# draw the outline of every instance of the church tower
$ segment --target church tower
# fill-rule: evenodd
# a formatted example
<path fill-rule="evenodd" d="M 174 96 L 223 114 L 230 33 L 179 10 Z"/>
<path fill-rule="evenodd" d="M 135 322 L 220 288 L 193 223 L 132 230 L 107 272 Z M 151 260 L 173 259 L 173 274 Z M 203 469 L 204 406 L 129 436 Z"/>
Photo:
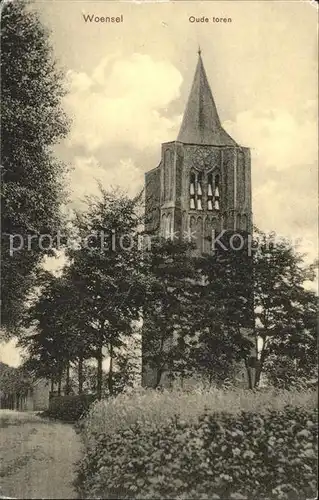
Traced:
<path fill-rule="evenodd" d="M 238 144 L 222 127 L 213 96 L 208 81 L 200 51 L 199 52 L 197 65 L 185 112 L 177 140 L 162 144 L 161 160 L 158 166 L 145 174 L 145 190 L 146 232 L 150 234 L 160 234 L 165 237 L 186 239 L 196 243 L 197 254 L 210 253 L 212 249 L 212 236 L 225 230 L 229 234 L 238 232 L 246 235 L 252 233 L 251 168 L 250 149 Z M 156 373 L 146 365 L 144 351 L 142 346 L 143 385 L 152 385 L 156 377 Z M 250 337 L 254 332 L 253 324 L 249 324 L 246 328 L 242 328 L 242 335 Z M 248 369 L 250 381 L 254 379 L 254 361 Z M 240 367 L 240 377 L 246 386 L 246 370 Z M 256 360 L 256 346 L 252 346 L 250 360 Z"/>
<path fill-rule="evenodd" d="M 251 164 L 249 148 L 241 146 L 223 129 L 208 81 L 200 51 L 194 78 L 180 130 L 176 141 L 163 143 L 160 165 L 145 174 L 146 217 L 146 232 L 160 232 L 163 236 L 184 237 L 191 235 L 192 239 L 196 238 L 198 253 L 210 252 L 212 231 L 226 230 L 252 232 L 251 183 Z"/>

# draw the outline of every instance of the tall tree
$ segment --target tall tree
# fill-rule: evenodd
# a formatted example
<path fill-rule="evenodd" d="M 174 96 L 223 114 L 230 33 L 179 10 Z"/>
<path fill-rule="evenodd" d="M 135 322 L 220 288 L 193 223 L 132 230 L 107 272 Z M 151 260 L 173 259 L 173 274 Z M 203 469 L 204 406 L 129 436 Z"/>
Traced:
<path fill-rule="evenodd" d="M 64 137 L 68 130 L 68 124 L 61 105 L 62 98 L 65 94 L 62 73 L 58 70 L 53 58 L 48 32 L 28 3 L 22 0 L 4 3 L 1 18 L 1 129 L 2 221 L 2 278 L 1 282 L 2 302 L 2 326 L 9 331 L 16 328 L 21 317 L 27 295 L 34 283 L 34 272 L 44 256 L 52 254 L 52 247 L 56 246 L 52 241 L 61 225 L 60 207 L 64 196 L 62 185 L 65 166 L 55 158 L 52 147 Z"/>
<path fill-rule="evenodd" d="M 165 240 L 161 238 L 153 238 L 151 250 L 145 254 L 146 294 L 143 309 L 143 361 L 145 370 L 149 368 L 156 374 L 153 383 L 155 389 L 160 383 L 165 370 L 172 376 L 184 376 L 190 370 L 190 361 L 186 359 L 187 338 L 195 335 L 198 324 L 195 320 L 195 312 L 198 305 L 198 284 L 200 277 L 196 268 L 196 262 L 192 254 L 193 247 L 189 243 L 176 240 Z"/>
<path fill-rule="evenodd" d="M 140 384 L 141 380 L 141 325 L 137 325 L 136 333 L 129 337 L 122 347 L 121 349 L 116 350 L 115 355 L 114 371 L 113 376 L 114 380 L 113 387 L 113 393 L 118 394 L 128 389 Z"/>
<path fill-rule="evenodd" d="M 249 386 L 258 386 L 266 362 L 268 372 L 274 369 L 274 360 L 289 357 L 298 367 L 298 375 L 305 376 L 307 372 L 312 374 L 316 366 L 316 356 L 318 300 L 314 293 L 304 288 L 305 281 L 315 279 L 315 265 L 308 266 L 304 264 L 303 258 L 291 245 L 272 234 L 266 234 L 256 229 L 253 242 L 244 233 L 236 236 L 236 243 L 232 234 L 224 234 L 213 255 L 201 258 L 200 266 L 205 284 L 201 289 L 200 306 L 194 320 L 198 319 L 199 343 L 190 343 L 190 356 L 198 370 L 211 378 L 225 376 L 235 361 L 243 360 L 247 370 Z M 251 355 L 257 339 L 261 348 L 256 363 Z M 253 378 L 252 361 L 256 370 Z"/>
<path fill-rule="evenodd" d="M 28 373 L 21 367 L 16 368 L 12 367 L 0 362 L 0 398 L 4 400 L 3 402 L 8 404 L 9 403 L 12 408 L 18 403 L 19 398 L 27 393 L 31 389 L 32 385 L 32 379 Z M 1 400 L 0 405 L 1 407 Z"/>
<path fill-rule="evenodd" d="M 69 389 L 71 364 L 77 364 L 79 394 L 83 388 L 83 362 L 95 355 L 93 331 L 81 305 L 81 297 L 80 292 L 72 280 L 70 266 L 65 266 L 61 275 L 57 276 L 45 271 L 41 272 L 41 280 L 38 281 L 41 286 L 41 291 L 28 310 L 24 323 L 33 329 L 32 333 L 28 330 L 24 335 L 20 335 L 19 345 L 27 348 L 28 356 L 25 364 L 39 376 L 50 378 L 53 382 L 57 382 L 60 388 L 63 372 L 66 374 L 66 393 Z"/>
<path fill-rule="evenodd" d="M 298 365 L 304 368 L 305 373 L 316 366 L 317 327 L 318 301 L 315 293 L 305 288 L 305 281 L 314 280 L 316 264 L 306 265 L 302 256 L 289 242 L 277 238 L 275 233 L 267 234 L 257 230 L 254 245 L 254 292 L 256 323 L 256 332 L 261 342 L 261 346 L 256 381 L 257 386 L 265 364 L 269 356 L 275 357 L 287 356 L 298 361 Z"/>
<path fill-rule="evenodd" d="M 229 376 L 233 371 L 234 363 L 241 361 L 246 368 L 248 384 L 251 389 L 253 384 L 251 367 L 252 353 L 254 352 L 256 343 L 254 325 L 253 280 L 252 258 L 248 251 L 248 236 L 246 232 L 238 233 L 235 238 L 233 232 L 229 231 L 220 234 L 219 241 L 213 254 L 204 256 L 198 263 L 201 270 L 203 286 L 201 288 L 200 305 L 197 317 L 199 336 L 197 345 L 193 346 L 192 354 L 199 371 L 215 382 L 221 381 Z"/>
<path fill-rule="evenodd" d="M 110 362 L 108 377 L 108 394 L 113 395 L 114 371 L 114 363 L 116 351 L 122 347 L 125 338 L 133 334 L 133 321 L 139 319 L 144 287 L 143 281 L 141 253 L 139 246 L 139 226 L 141 221 L 138 208 L 140 203 L 139 198 L 129 199 L 126 195 L 116 192 L 107 192 L 101 188 L 101 196 L 89 199 L 88 210 L 77 215 L 76 227 L 79 238 L 79 247 L 75 249 L 69 249 L 68 254 L 70 261 L 70 274 L 72 281 L 76 287 L 81 301 L 79 305 L 90 327 L 94 341 L 97 364 L 97 389 L 98 397 L 102 396 L 102 384 L 103 374 L 102 365 L 106 349 Z"/>
<path fill-rule="evenodd" d="M 19 344 L 27 349 L 27 359 L 23 365 L 39 377 L 48 378 L 57 383 L 61 389 L 63 371 L 68 372 L 69 364 L 77 359 L 80 343 L 82 349 L 83 339 L 79 335 L 75 320 L 76 316 L 74 308 L 75 302 L 75 289 L 67 279 L 67 273 L 57 277 L 48 272 L 41 272 L 41 289 L 39 295 L 29 309 L 24 322 L 30 329 L 20 336 Z"/>

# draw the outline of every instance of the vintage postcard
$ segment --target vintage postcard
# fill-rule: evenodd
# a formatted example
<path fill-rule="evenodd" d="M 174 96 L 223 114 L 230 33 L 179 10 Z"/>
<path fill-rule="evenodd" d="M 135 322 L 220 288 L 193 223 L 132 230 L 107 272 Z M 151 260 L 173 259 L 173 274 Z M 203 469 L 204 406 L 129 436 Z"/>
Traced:
<path fill-rule="evenodd" d="M 318 3 L 314 1 L 165 1 L 5 0 L 1 6 L 1 228 L 0 431 L 0 498 L 30 499 L 87 498 L 105 499 L 248 500 L 311 500 L 317 497 L 318 210 Z"/>

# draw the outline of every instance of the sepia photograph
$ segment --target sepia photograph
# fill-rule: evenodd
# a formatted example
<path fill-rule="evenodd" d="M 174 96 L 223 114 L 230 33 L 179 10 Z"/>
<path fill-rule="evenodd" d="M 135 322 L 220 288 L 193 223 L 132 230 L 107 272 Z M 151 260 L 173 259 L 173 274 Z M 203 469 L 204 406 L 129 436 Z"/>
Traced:
<path fill-rule="evenodd" d="M 1 85 L 1 293 L 0 356 L 0 499 L 259 500 L 315 500 L 318 490 L 318 2 L 311 0 L 231 0 L 227 1 L 165 0 L 3 0 L 1 7 L 0 69 Z"/>

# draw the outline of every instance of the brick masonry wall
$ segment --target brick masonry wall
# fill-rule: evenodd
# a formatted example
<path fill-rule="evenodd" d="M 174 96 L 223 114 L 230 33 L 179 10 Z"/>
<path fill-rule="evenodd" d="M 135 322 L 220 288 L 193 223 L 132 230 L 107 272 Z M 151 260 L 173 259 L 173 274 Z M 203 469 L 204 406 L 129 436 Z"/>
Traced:
<path fill-rule="evenodd" d="M 161 182 L 160 178 L 161 170 L 160 172 L 160 166 L 150 171 L 145 174 L 145 204 L 146 226 L 146 230 L 151 232 L 159 230 L 160 220 L 160 192 Z"/>

